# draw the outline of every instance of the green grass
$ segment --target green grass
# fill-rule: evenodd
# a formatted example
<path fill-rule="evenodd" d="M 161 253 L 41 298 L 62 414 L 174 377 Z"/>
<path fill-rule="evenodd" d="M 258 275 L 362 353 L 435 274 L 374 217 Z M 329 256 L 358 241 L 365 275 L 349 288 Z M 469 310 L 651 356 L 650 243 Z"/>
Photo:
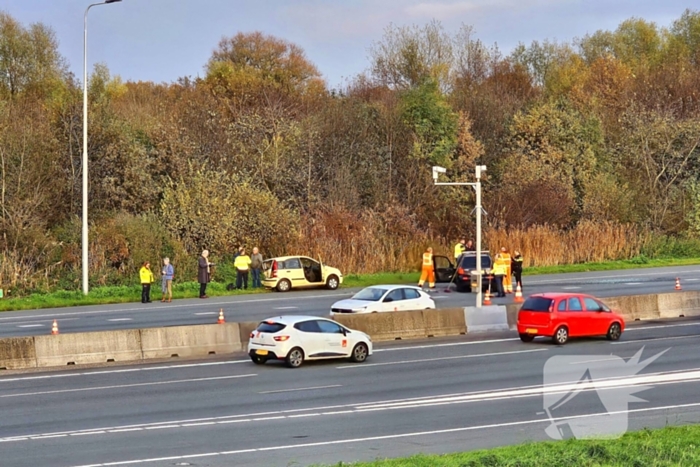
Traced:
<path fill-rule="evenodd" d="M 540 442 L 495 449 L 444 455 L 421 455 L 402 459 L 382 460 L 366 463 L 349 464 L 345 463 L 335 464 L 335 467 L 506 467 L 657 467 L 685 466 L 690 467 L 700 465 L 700 426 L 684 426 L 628 433 L 618 440 L 571 440 L 556 442 Z"/>
<path fill-rule="evenodd" d="M 0 300 L 0 311 L 21 310 L 43 308 L 52 308 L 72 306 L 110 304 L 136 302 L 140 301 L 140 285 L 126 286 L 99 287 L 91 289 L 89 296 L 85 297 L 80 291 L 60 291 L 49 293 L 37 293 L 24 297 L 13 298 L 8 296 Z M 700 258 L 668 259 L 650 259 L 640 256 L 632 260 L 529 268 L 524 271 L 524 276 L 547 274 L 644 268 L 700 264 Z M 386 273 L 359 275 L 351 274 L 344 277 L 343 288 L 357 288 L 380 284 L 416 284 L 419 278 L 419 272 L 410 273 Z M 211 282 L 207 289 L 207 294 L 212 297 L 261 293 L 267 293 L 264 289 L 241 291 L 226 291 L 225 282 Z M 177 283 L 173 285 L 173 299 L 194 298 L 198 296 L 199 285 L 195 282 Z M 156 282 L 152 288 L 152 299 L 160 300 L 160 282 Z"/>

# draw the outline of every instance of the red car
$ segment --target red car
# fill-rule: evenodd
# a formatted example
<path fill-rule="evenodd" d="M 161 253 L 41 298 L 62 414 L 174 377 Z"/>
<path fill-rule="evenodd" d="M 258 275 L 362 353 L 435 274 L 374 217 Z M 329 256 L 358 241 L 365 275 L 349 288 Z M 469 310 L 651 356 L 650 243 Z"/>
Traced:
<path fill-rule="evenodd" d="M 605 336 L 610 340 L 618 340 L 625 328 L 625 323 L 622 316 L 614 312 L 598 299 L 589 295 L 570 293 L 545 293 L 529 296 L 519 311 L 517 321 L 517 326 L 520 339 L 524 342 L 530 342 L 537 336 L 551 337 L 556 344 L 564 345 L 570 337 L 599 336 Z"/>

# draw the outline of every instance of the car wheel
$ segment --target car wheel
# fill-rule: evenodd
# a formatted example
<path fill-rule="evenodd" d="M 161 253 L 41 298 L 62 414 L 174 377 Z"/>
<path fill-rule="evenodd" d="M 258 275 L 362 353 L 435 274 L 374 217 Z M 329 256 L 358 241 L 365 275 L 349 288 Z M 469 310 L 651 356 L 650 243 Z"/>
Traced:
<path fill-rule="evenodd" d="M 522 332 L 519 336 L 522 342 L 531 342 L 534 340 L 535 336 L 530 334 L 523 334 Z"/>
<path fill-rule="evenodd" d="M 364 343 L 358 343 L 353 349 L 351 356 L 351 361 L 358 363 L 364 362 L 368 357 L 368 346 Z"/>
<path fill-rule="evenodd" d="M 251 358 L 252 362 L 258 365 L 262 365 L 266 363 L 267 359 L 267 358 L 256 355 L 252 355 Z"/>
<path fill-rule="evenodd" d="M 301 348 L 296 347 L 291 349 L 287 356 L 285 360 L 286 364 L 291 368 L 297 368 L 301 366 L 304 360 L 304 354 Z"/>
<path fill-rule="evenodd" d="M 336 290 L 339 286 L 339 279 L 336 275 L 332 275 L 328 277 L 326 285 L 328 289 L 332 290 Z"/>
<path fill-rule="evenodd" d="M 613 323 L 610 327 L 607 334 L 607 339 L 612 341 L 616 341 L 620 338 L 621 334 L 621 327 L 619 323 Z"/>
<path fill-rule="evenodd" d="M 277 287 L 276 287 L 279 292 L 285 292 L 289 291 L 291 287 L 291 283 L 287 279 L 283 279 L 278 282 Z"/>
<path fill-rule="evenodd" d="M 563 345 L 567 343 L 569 337 L 568 330 L 565 326 L 560 326 L 555 332 L 553 338 L 554 343 L 558 345 Z"/>

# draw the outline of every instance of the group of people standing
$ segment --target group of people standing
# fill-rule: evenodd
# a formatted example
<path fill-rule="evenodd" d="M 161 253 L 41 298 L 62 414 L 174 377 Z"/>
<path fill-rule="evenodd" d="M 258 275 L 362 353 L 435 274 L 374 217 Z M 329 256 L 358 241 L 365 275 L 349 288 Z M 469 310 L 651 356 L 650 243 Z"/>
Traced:
<path fill-rule="evenodd" d="M 252 255 L 248 256 L 244 247 L 240 247 L 234 257 L 234 267 L 236 271 L 236 289 L 247 289 L 249 272 L 252 273 L 252 288 L 262 287 L 261 281 L 263 258 L 257 247 L 253 248 Z M 198 269 L 197 280 L 200 285 L 199 297 L 203 299 L 209 298 L 206 294 L 207 286 L 212 277 L 212 270 L 217 265 L 209 260 L 209 250 L 203 250 L 198 260 Z M 174 266 L 167 257 L 162 260 L 161 278 L 162 302 L 172 302 L 172 283 L 174 279 Z M 155 281 L 155 277 L 151 269 L 151 264 L 147 261 L 142 264 L 139 273 L 140 282 L 142 286 L 141 303 L 151 303 L 151 286 Z"/>
<path fill-rule="evenodd" d="M 162 259 L 163 265 L 161 272 L 161 281 L 162 297 L 161 302 L 172 302 L 172 282 L 174 278 L 174 267 L 170 262 L 170 258 L 166 257 Z M 146 261 L 142 266 L 139 272 L 140 280 L 142 287 L 141 303 L 151 303 L 152 301 L 150 295 L 151 284 L 155 283 L 155 279 L 150 267 L 150 262 Z"/>
<path fill-rule="evenodd" d="M 261 278 L 262 272 L 263 258 L 257 247 L 253 248 L 251 257 L 248 255 L 245 248 L 241 246 L 234 255 L 233 260 L 236 273 L 236 278 L 235 289 L 241 290 L 248 289 L 248 284 L 249 274 L 252 274 L 252 288 L 257 288 L 262 287 Z M 198 261 L 198 281 L 200 285 L 200 291 L 199 296 L 202 300 L 208 298 L 206 291 L 207 285 L 211 280 L 211 268 L 216 265 L 209 261 L 209 252 L 204 250 Z"/>
<path fill-rule="evenodd" d="M 497 291 L 496 297 L 504 297 L 509 293 L 513 293 L 513 282 L 511 276 L 515 276 L 515 285 L 522 287 L 523 257 L 519 251 L 515 250 L 512 257 L 506 248 L 502 247 L 500 252 L 495 257 L 491 270 Z M 429 287 L 431 291 L 435 289 L 435 266 L 433 260 L 433 249 L 428 247 L 422 257 L 422 262 L 421 275 L 417 286 L 422 287 L 427 280 Z M 454 247 L 454 257 L 458 268 L 459 266 L 459 259 L 461 255 L 467 252 L 474 252 L 475 248 L 471 240 L 467 241 L 466 238 L 462 238 Z"/>

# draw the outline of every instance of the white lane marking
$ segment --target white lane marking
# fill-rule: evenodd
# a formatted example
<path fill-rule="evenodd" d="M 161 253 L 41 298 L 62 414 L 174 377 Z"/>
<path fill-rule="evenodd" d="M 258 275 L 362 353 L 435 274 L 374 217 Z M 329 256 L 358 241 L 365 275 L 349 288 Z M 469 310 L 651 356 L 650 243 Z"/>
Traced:
<path fill-rule="evenodd" d="M 386 362 L 356 365 L 347 365 L 337 366 L 338 369 L 354 369 L 372 367 L 381 366 L 396 365 L 414 363 L 430 362 L 448 360 L 463 359 L 507 355 L 527 353 L 546 351 L 550 350 L 546 348 L 536 349 L 505 352 L 499 352 L 479 354 L 456 356 L 441 357 L 424 359 L 409 360 L 394 362 Z"/>
<path fill-rule="evenodd" d="M 45 325 L 41 324 L 30 324 L 26 325 L 19 325 L 16 327 L 21 328 L 29 328 L 42 327 Z"/>
<path fill-rule="evenodd" d="M 11 382 L 35 380 L 62 378 L 81 376 L 87 376 L 109 374 L 152 371 L 175 369 L 210 366 L 227 365 L 245 363 L 250 363 L 249 359 L 239 360 L 220 362 L 212 362 L 193 364 L 171 365 L 155 367 L 137 368 L 133 368 L 114 370 L 97 371 L 89 372 L 70 373 L 54 374 L 22 377 L 8 378 L 0 379 L 0 383 Z"/>
<path fill-rule="evenodd" d="M 173 428 L 180 428 L 180 425 L 161 425 L 159 426 L 147 427 L 144 429 L 149 430 L 170 429 Z"/>
<path fill-rule="evenodd" d="M 570 365 L 584 364 L 596 362 L 601 362 L 606 361 L 617 360 L 620 358 L 627 358 L 625 357 L 621 357 L 615 356 L 611 354 L 611 356 L 606 358 L 598 359 L 587 360 L 583 361 L 579 361 L 569 362 Z"/>
<path fill-rule="evenodd" d="M 563 290 L 577 290 L 583 288 L 579 286 L 568 286 L 566 287 L 562 287 Z"/>
<path fill-rule="evenodd" d="M 694 338 L 700 338 L 700 335 L 691 335 L 687 336 L 683 336 L 667 337 L 658 338 L 642 339 L 626 341 L 611 342 L 610 345 L 620 345 L 633 343 L 648 342 L 655 341 L 676 340 Z"/>
<path fill-rule="evenodd" d="M 289 297 L 283 298 L 255 299 L 249 300 L 231 301 L 209 302 L 205 304 L 200 302 L 196 303 L 178 305 L 168 304 L 167 309 L 180 308 L 201 308 L 204 304 L 208 307 L 219 306 L 237 306 L 241 304 L 271 302 L 290 301 Z M 71 316 L 112 313 L 131 312 L 146 310 L 153 310 L 153 307 L 136 307 L 132 308 L 124 308 L 105 310 L 99 310 L 59 313 L 27 316 L 26 319 L 50 318 L 53 319 L 58 317 Z M 292 298 L 305 299 L 317 299 L 348 296 L 352 295 L 351 291 L 346 293 L 342 293 L 306 296 Z M 9 317 L 0 317 L 0 321 L 23 319 L 25 317 L 19 316 L 13 316 Z M 29 313 L 37 310 L 25 310 L 24 313 Z"/>
<path fill-rule="evenodd" d="M 291 392 L 322 389 L 335 388 L 342 387 L 342 385 L 328 385 L 326 386 L 321 386 L 302 388 L 287 389 L 266 391 L 258 392 L 258 394 L 271 394 L 278 393 Z"/>
<path fill-rule="evenodd" d="M 684 281 L 700 281 L 700 278 L 691 278 L 689 279 L 684 279 Z"/>
<path fill-rule="evenodd" d="M 333 415 L 357 413 L 381 410 L 395 410 L 405 408 L 422 408 L 450 404 L 456 404 L 507 399 L 514 397 L 541 397 L 543 393 L 569 393 L 571 388 L 584 391 L 599 390 L 606 390 L 648 383 L 665 384 L 684 383 L 700 379 L 700 369 L 691 369 L 628 377 L 602 378 L 582 386 L 580 381 L 574 380 L 556 385 L 546 386 L 537 385 L 471 392 L 360 403 L 321 407 L 314 407 L 248 414 L 244 414 L 176 421 L 168 421 L 137 425 L 95 428 L 86 430 L 26 435 L 16 437 L 0 438 L 0 443 L 29 439 L 42 436 L 69 435 L 76 433 L 93 434 L 98 431 L 112 433 L 131 431 L 139 431 L 154 427 L 166 426 L 170 428 L 180 427 L 201 422 L 213 422 L 218 425 L 256 421 L 288 419 L 297 414 L 320 412 L 320 415 Z M 350 410 L 335 410 L 344 408 Z"/>
<path fill-rule="evenodd" d="M 131 321 L 133 321 L 133 319 L 132 318 L 116 318 L 112 319 L 108 319 L 107 321 L 112 322 Z"/>
<path fill-rule="evenodd" d="M 105 434 L 105 431 L 92 431 L 90 432 L 84 432 L 76 433 L 72 433 L 68 436 L 86 436 L 98 434 Z"/>
<path fill-rule="evenodd" d="M 287 306 L 283 307 L 276 307 L 273 309 L 278 310 L 285 310 L 298 309 L 298 307 L 294 306 Z"/>
<path fill-rule="evenodd" d="M 642 282 L 628 282 L 626 283 L 622 284 L 624 285 L 641 285 L 644 283 Z"/>
<path fill-rule="evenodd" d="M 469 345 L 493 343 L 497 343 L 511 341 L 520 341 L 520 338 L 506 338 L 504 339 L 495 339 L 475 341 L 462 342 L 438 344 L 433 344 L 410 346 L 394 347 L 379 349 L 374 349 L 373 352 L 384 352 L 399 351 L 420 349 L 435 348 Z"/>
<path fill-rule="evenodd" d="M 650 326 L 631 326 L 625 329 L 625 332 L 639 331 L 648 330 L 658 329 L 671 328 L 679 327 L 696 326 L 700 326 L 700 321 L 691 323 L 672 324 L 668 325 Z"/>
<path fill-rule="evenodd" d="M 568 278 L 545 280 L 537 280 L 536 276 L 532 276 L 528 282 L 536 285 L 541 284 L 567 282 L 591 280 L 608 279 L 612 278 L 617 279 L 621 279 L 639 277 L 657 275 L 669 275 L 677 277 L 693 273 L 699 273 L 700 270 L 689 270 L 681 273 L 671 272 L 656 272 L 633 274 L 626 274 L 602 276 L 589 276 L 573 278 Z M 569 273 L 572 274 L 582 274 L 580 273 Z"/>
<path fill-rule="evenodd" d="M 498 428 L 502 428 L 553 422 L 614 415 L 643 413 L 674 410 L 700 407 L 700 403 L 690 403 L 682 404 L 598 413 L 590 413 L 565 417 L 543 418 L 500 423 L 426 431 L 346 439 L 289 445 L 267 447 L 218 452 L 202 453 L 192 455 L 172 456 L 166 460 L 181 460 L 196 457 L 200 458 L 233 455 L 246 453 L 276 451 L 345 444 L 364 443 L 373 441 L 430 436 Z M 160 461 L 164 458 L 153 458 L 84 465 L 75 467 L 101 467 L 125 465 L 140 463 L 147 463 Z"/>
<path fill-rule="evenodd" d="M 197 313 L 193 313 L 197 316 L 202 316 L 215 315 L 218 313 L 216 312 L 199 312 Z"/>
<path fill-rule="evenodd" d="M 432 296 L 433 300 L 445 299 L 449 297 L 446 296 Z"/>
<path fill-rule="evenodd" d="M 6 322 L 0 323 L 0 326 L 10 326 L 22 324 L 30 324 L 34 323 L 37 324 L 41 323 L 52 324 L 52 319 L 42 320 L 37 320 L 33 321 L 25 319 L 20 321 L 12 322 Z M 78 320 L 80 318 L 68 318 L 60 320 L 61 322 Z M 28 319 L 32 319 L 34 317 L 27 317 Z M 17 318 L 20 319 L 22 318 Z"/>
<path fill-rule="evenodd" d="M 26 393 L 14 394 L 6 394 L 0 395 L 1 398 L 24 397 L 42 395 L 92 391 L 129 388 L 136 387 L 153 386 L 199 382 L 243 378 L 257 376 L 257 374 L 247 374 L 245 375 L 238 375 L 214 377 L 201 378 L 166 381 L 161 381 L 155 382 L 105 386 L 81 388 Z"/>

